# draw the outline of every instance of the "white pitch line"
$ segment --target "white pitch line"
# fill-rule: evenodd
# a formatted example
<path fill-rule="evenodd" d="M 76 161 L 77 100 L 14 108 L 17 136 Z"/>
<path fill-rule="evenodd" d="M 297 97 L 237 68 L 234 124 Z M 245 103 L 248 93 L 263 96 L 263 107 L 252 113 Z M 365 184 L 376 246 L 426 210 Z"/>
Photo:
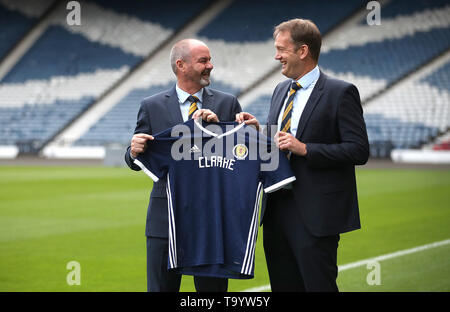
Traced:
<path fill-rule="evenodd" d="M 339 272 L 358 267 L 366 265 L 369 263 L 382 261 L 395 258 L 402 256 L 407 255 L 425 250 L 434 248 L 450 244 L 450 239 L 440 241 L 420 246 L 409 249 L 397 251 L 397 252 L 387 254 L 350 263 L 339 266 L 338 269 Z M 254 292 L 271 291 L 270 284 L 261 286 L 255 287 L 244 290 L 242 292 Z"/>

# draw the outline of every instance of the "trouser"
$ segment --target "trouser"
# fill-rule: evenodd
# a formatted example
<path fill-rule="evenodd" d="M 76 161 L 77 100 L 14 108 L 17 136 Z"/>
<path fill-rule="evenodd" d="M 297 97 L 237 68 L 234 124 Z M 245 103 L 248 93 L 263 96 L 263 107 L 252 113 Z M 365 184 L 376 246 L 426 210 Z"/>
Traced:
<path fill-rule="evenodd" d="M 263 240 L 270 282 L 272 291 L 339 291 L 336 282 L 338 272 L 337 261 L 337 250 L 340 237 L 336 235 L 321 237 L 312 236 L 307 229 L 301 217 L 299 207 L 295 207 L 295 202 L 291 190 L 281 190 L 274 194 L 267 206 L 264 217 Z"/>
<path fill-rule="evenodd" d="M 150 292 L 178 292 L 180 288 L 181 280 L 182 275 L 167 269 L 168 255 L 168 238 L 147 237 L 147 290 Z M 198 292 L 226 292 L 228 287 L 228 279 L 224 278 L 194 276 L 194 281 L 195 287 Z"/>

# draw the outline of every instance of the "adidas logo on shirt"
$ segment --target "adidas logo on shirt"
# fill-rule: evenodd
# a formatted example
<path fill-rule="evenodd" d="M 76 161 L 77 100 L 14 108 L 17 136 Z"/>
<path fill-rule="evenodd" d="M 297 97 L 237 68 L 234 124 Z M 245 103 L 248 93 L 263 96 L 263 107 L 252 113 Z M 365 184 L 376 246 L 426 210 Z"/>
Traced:
<path fill-rule="evenodd" d="M 195 145 L 190 149 L 190 153 L 198 153 L 202 151 Z"/>

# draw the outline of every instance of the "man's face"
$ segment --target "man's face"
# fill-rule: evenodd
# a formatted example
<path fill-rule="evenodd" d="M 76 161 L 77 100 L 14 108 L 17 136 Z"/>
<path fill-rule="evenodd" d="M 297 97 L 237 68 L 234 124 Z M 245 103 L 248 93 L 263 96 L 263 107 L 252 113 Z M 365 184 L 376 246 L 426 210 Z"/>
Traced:
<path fill-rule="evenodd" d="M 208 47 L 203 45 L 198 45 L 193 47 L 191 51 L 191 56 L 190 60 L 187 60 L 185 64 L 186 64 L 185 74 L 186 78 L 190 80 L 195 83 L 197 83 L 202 87 L 208 86 L 210 83 L 210 74 L 213 68 L 211 61 L 210 53 Z"/>
<path fill-rule="evenodd" d="M 283 31 L 276 36 L 274 45 L 276 50 L 275 59 L 279 61 L 282 65 L 282 74 L 289 78 L 296 79 L 302 74 L 303 63 L 300 57 L 301 52 L 295 50 L 295 46 L 291 39 L 289 31 Z"/>

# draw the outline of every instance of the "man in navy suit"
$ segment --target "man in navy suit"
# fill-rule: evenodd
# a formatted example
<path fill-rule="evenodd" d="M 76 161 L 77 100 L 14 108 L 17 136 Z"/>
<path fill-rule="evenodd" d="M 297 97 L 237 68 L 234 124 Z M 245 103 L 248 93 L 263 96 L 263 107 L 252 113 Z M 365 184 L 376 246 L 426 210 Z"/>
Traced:
<path fill-rule="evenodd" d="M 337 251 L 340 234 L 360 228 L 360 223 L 355 174 L 355 165 L 362 165 L 367 162 L 369 154 L 369 144 L 358 90 L 354 85 L 325 75 L 318 67 L 318 62 L 321 44 L 321 35 L 315 24 L 309 20 L 295 19 L 280 24 L 275 28 L 274 35 L 276 53 L 275 57 L 282 65 L 282 74 L 289 78 L 277 86 L 273 93 L 266 127 L 268 136 L 273 137 L 280 149 L 286 152 L 296 179 L 292 186 L 264 196 L 262 206 L 262 223 L 264 223 L 264 247 L 272 291 L 338 291 L 336 280 L 338 272 L 337 261 Z M 259 123 L 250 113 L 239 113 L 236 120 L 259 127 Z"/>
<path fill-rule="evenodd" d="M 235 121 L 236 114 L 242 111 L 240 105 L 235 96 L 206 87 L 210 84 L 210 74 L 213 68 L 209 49 L 203 42 L 193 39 L 187 39 L 177 42 L 172 48 L 170 58 L 172 68 L 177 78 L 177 84 L 171 89 L 144 99 L 141 104 L 137 119 L 137 123 L 131 143 L 125 154 L 125 161 L 132 170 L 142 170 L 132 162 L 141 153 L 145 151 L 147 140 L 154 140 L 152 135 L 172 127 L 189 119 L 200 117 L 207 121 Z M 162 179 L 153 185 L 148 208 L 146 228 L 147 244 L 147 283 L 148 291 L 179 291 L 182 276 L 167 270 L 168 252 L 168 214 L 166 190 L 166 180 Z M 194 276 L 194 282 L 197 291 L 227 291 L 228 279 Z M 201 186 L 194 183 L 190 186 L 201 191 Z"/>

